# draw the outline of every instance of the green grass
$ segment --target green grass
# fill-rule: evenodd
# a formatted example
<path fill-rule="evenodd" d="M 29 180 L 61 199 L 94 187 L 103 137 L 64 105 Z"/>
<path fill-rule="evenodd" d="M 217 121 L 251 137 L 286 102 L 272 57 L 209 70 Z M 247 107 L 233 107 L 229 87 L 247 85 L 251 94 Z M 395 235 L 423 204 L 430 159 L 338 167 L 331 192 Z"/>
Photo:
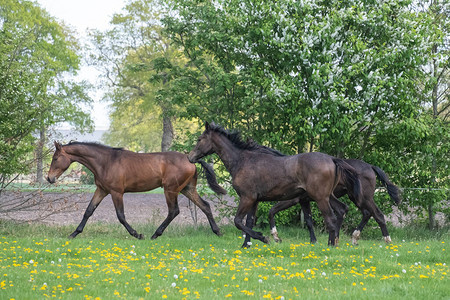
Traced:
<path fill-rule="evenodd" d="M 400 299 L 449 299 L 450 291 L 449 265 L 450 261 L 449 249 L 450 237 L 447 230 L 436 235 L 424 230 L 415 235 L 409 230 L 392 229 L 393 244 L 387 245 L 379 239 L 361 240 L 359 246 L 351 246 L 349 237 L 343 236 L 339 247 L 331 248 L 326 245 L 327 235 L 318 235 L 318 244 L 312 245 L 307 242 L 308 236 L 305 230 L 293 228 L 278 228 L 284 243 L 266 245 L 254 240 L 250 249 L 240 249 L 243 240 L 236 228 L 228 226 L 222 228 L 224 235 L 217 238 L 208 227 L 185 227 L 169 226 L 164 234 L 156 240 L 148 240 L 156 229 L 155 225 L 139 225 L 135 228 L 146 235 L 147 239 L 137 240 L 129 236 L 120 224 L 112 225 L 88 224 L 82 234 L 72 241 L 66 238 L 75 227 L 51 227 L 0 222 L 0 293 L 2 299 L 31 299 L 51 297 L 70 299 L 137 299 L 141 298 L 152 299 L 221 299 L 227 297 L 237 299 L 257 298 L 278 299 L 293 299 L 301 297 L 308 299 L 340 299 L 344 297 L 351 299 Z"/>

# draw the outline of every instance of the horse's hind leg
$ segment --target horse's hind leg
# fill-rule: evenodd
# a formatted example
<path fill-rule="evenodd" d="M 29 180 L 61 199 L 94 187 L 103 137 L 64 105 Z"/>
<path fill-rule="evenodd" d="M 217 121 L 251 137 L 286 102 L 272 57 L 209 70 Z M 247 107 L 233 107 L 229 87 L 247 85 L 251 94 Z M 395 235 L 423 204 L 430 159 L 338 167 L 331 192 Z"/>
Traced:
<path fill-rule="evenodd" d="M 91 216 L 100 203 L 108 193 L 97 187 L 91 200 L 85 212 L 82 220 L 76 229 L 69 237 L 70 238 L 75 238 L 78 234 L 82 232 L 88 220 Z"/>
<path fill-rule="evenodd" d="M 338 230 L 336 234 L 337 238 L 339 238 L 339 232 L 343 222 L 344 218 L 348 211 L 348 206 L 344 203 L 340 201 L 332 194 L 330 196 L 330 205 L 334 211 L 336 215 L 337 219 L 336 224 L 336 229 Z"/>
<path fill-rule="evenodd" d="M 166 202 L 168 207 L 168 215 L 155 232 L 151 238 L 151 239 L 155 239 L 160 236 L 167 227 L 175 217 L 179 214 L 179 210 L 178 201 L 177 199 L 178 193 L 174 191 L 170 191 L 166 189 L 165 189 L 164 193 L 165 193 Z"/>
<path fill-rule="evenodd" d="M 326 198 L 317 200 L 315 200 L 322 214 L 325 221 L 326 227 L 329 233 L 329 237 L 328 244 L 333 246 L 337 246 L 338 240 L 337 233 L 339 230 L 336 225 L 337 222 L 336 217 L 333 212 L 329 203 Z"/>
<path fill-rule="evenodd" d="M 310 200 L 311 199 L 308 198 L 300 200 L 301 208 L 303 212 L 305 220 L 305 223 L 308 229 L 310 236 L 310 243 L 314 244 L 317 240 L 314 231 L 312 215 L 311 210 Z"/>
<path fill-rule="evenodd" d="M 140 239 L 144 239 L 144 238 L 143 234 L 138 234 L 127 222 L 125 218 L 123 200 L 123 194 L 121 193 L 115 192 L 111 192 L 112 199 L 115 207 L 117 216 L 121 224 L 126 228 L 130 235 L 131 235 L 136 238 Z"/>
<path fill-rule="evenodd" d="M 220 229 L 216 223 L 213 216 L 210 205 L 209 203 L 201 198 L 197 192 L 197 191 L 193 185 L 188 184 L 181 192 L 184 195 L 188 198 L 201 209 L 206 216 L 208 220 L 212 230 L 216 235 L 221 236 L 222 234 L 220 231 Z"/>
<path fill-rule="evenodd" d="M 385 220 L 384 214 L 382 212 L 376 205 L 372 197 L 367 201 L 366 200 L 363 207 L 374 217 L 374 218 L 378 224 L 382 232 L 383 237 L 386 243 L 390 244 L 392 241 L 389 235 Z"/>

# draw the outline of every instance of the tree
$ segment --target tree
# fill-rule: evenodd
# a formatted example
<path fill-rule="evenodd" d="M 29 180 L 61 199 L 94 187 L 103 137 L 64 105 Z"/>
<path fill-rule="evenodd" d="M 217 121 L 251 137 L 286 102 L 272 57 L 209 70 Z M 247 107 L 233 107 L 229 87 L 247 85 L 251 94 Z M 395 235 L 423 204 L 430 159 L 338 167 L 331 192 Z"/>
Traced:
<path fill-rule="evenodd" d="M 103 32 L 95 31 L 91 32 L 92 42 L 94 48 L 91 52 L 91 62 L 106 74 L 106 80 L 105 84 L 109 90 L 108 97 L 113 101 L 112 128 L 113 130 L 116 122 L 123 120 L 123 112 L 133 110 L 139 118 L 126 123 L 128 143 L 119 134 L 111 132 L 108 137 L 109 141 L 115 143 L 124 142 L 128 145 L 140 145 L 140 151 L 158 150 L 147 146 L 154 143 L 156 137 L 160 136 L 162 151 L 168 151 L 174 137 L 174 121 L 177 109 L 173 104 L 172 95 L 165 92 L 172 83 L 167 68 L 184 63 L 181 53 L 177 48 L 173 48 L 162 33 L 162 28 L 159 21 L 160 15 L 166 14 L 166 8 L 163 1 L 152 0 L 152 1 L 138 0 L 129 2 L 124 9 L 124 13 L 114 15 L 111 22 L 113 29 Z M 141 134 L 144 128 L 150 133 L 144 139 Z M 155 124 L 156 119 L 160 119 L 159 124 Z M 162 136 L 157 132 L 162 130 Z"/>
<path fill-rule="evenodd" d="M 175 83 L 172 87 L 172 93 L 177 95 L 178 105 L 185 108 L 185 116 L 202 120 L 216 120 L 225 126 L 238 129 L 261 142 L 290 154 L 316 150 L 343 157 L 361 158 L 386 170 L 395 181 L 406 187 L 422 187 L 432 179 L 429 158 L 438 158 L 434 187 L 448 188 L 448 177 L 443 166 L 448 165 L 448 136 L 445 124 L 430 116 L 424 96 L 428 93 L 419 88 L 419 82 L 437 81 L 424 67 L 436 56 L 431 51 L 435 42 L 442 43 L 443 30 L 432 26 L 431 19 L 422 13 L 413 11 L 409 1 L 271 1 L 191 1 L 177 0 L 173 5 L 177 15 L 166 17 L 163 21 L 170 39 L 180 46 L 189 60 L 186 67 L 172 68 Z M 408 195 L 411 204 L 427 202 L 421 196 L 416 202 Z M 424 163 L 427 171 L 418 172 Z M 448 107 L 443 105 L 441 111 L 448 111 Z"/>
<path fill-rule="evenodd" d="M 0 153 L 0 186 L 2 190 L 10 181 L 12 175 L 29 172 L 32 153 L 36 139 L 33 134 L 40 132 L 44 133 L 46 128 L 61 122 L 68 122 L 83 130 L 92 129 L 92 122 L 89 115 L 81 109 L 81 104 L 87 104 L 92 100 L 86 95 L 87 84 L 83 82 L 77 84 L 70 76 L 76 73 L 79 66 L 80 60 L 77 54 L 78 44 L 68 29 L 54 20 L 48 13 L 33 2 L 24 0 L 17 1 L 5 0 L 0 7 Z M 42 140 L 46 134 L 41 134 L 40 149 L 44 144 Z M 39 168 L 42 174 L 42 162 Z M 42 160 L 41 154 L 37 160 Z"/>

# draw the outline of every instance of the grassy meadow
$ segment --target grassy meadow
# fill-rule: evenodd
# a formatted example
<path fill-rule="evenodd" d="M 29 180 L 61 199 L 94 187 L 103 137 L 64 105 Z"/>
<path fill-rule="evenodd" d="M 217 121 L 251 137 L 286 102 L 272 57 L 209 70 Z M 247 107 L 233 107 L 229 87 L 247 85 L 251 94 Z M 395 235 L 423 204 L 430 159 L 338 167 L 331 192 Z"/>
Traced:
<path fill-rule="evenodd" d="M 156 240 L 137 240 L 131 237 L 120 224 L 107 225 L 88 223 L 83 233 L 73 240 L 66 239 L 75 227 L 48 227 L 40 225 L 19 225 L 0 221 L 0 299 L 39 299 L 52 298 L 75 299 L 242 299 L 252 298 L 265 299 L 293 299 L 301 297 L 308 299 L 400 299 L 450 299 L 450 236 L 448 231 L 437 233 L 424 230 L 392 229 L 393 244 L 387 245 L 380 238 L 362 239 L 358 246 L 351 246 L 349 236 L 342 236 L 339 247 L 331 248 L 326 245 L 327 235 L 318 235 L 318 244 L 310 245 L 306 230 L 294 228 L 278 228 L 284 243 L 267 245 L 254 240 L 249 250 L 240 248 L 243 242 L 238 230 L 232 226 L 223 227 L 224 236 L 216 237 L 208 227 L 185 227 L 169 226 L 165 233 Z M 137 225 L 135 229 L 150 237 L 156 229 L 156 225 Z"/>

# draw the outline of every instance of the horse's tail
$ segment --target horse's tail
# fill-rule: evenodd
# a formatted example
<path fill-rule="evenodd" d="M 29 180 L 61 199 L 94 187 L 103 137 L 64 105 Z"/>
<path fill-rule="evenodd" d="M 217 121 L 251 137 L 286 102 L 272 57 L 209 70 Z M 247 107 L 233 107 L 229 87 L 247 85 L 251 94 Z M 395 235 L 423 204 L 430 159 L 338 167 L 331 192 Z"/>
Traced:
<path fill-rule="evenodd" d="M 343 160 L 338 158 L 333 158 L 333 162 L 335 163 L 337 171 L 342 179 L 345 186 L 347 190 L 354 198 L 358 203 L 362 203 L 362 192 L 361 183 L 357 171 L 350 165 Z"/>
<path fill-rule="evenodd" d="M 379 179 L 386 188 L 392 200 L 396 203 L 394 204 L 399 205 L 401 201 L 400 192 L 399 188 L 390 181 L 388 176 L 381 168 L 372 165 L 372 168 L 376 174 L 378 179 Z"/>
<path fill-rule="evenodd" d="M 218 184 L 215 173 L 213 169 L 209 164 L 202 160 L 198 160 L 197 162 L 200 163 L 204 171 L 208 184 L 213 191 L 218 194 L 223 194 L 223 195 L 227 194 L 227 191 Z"/>

